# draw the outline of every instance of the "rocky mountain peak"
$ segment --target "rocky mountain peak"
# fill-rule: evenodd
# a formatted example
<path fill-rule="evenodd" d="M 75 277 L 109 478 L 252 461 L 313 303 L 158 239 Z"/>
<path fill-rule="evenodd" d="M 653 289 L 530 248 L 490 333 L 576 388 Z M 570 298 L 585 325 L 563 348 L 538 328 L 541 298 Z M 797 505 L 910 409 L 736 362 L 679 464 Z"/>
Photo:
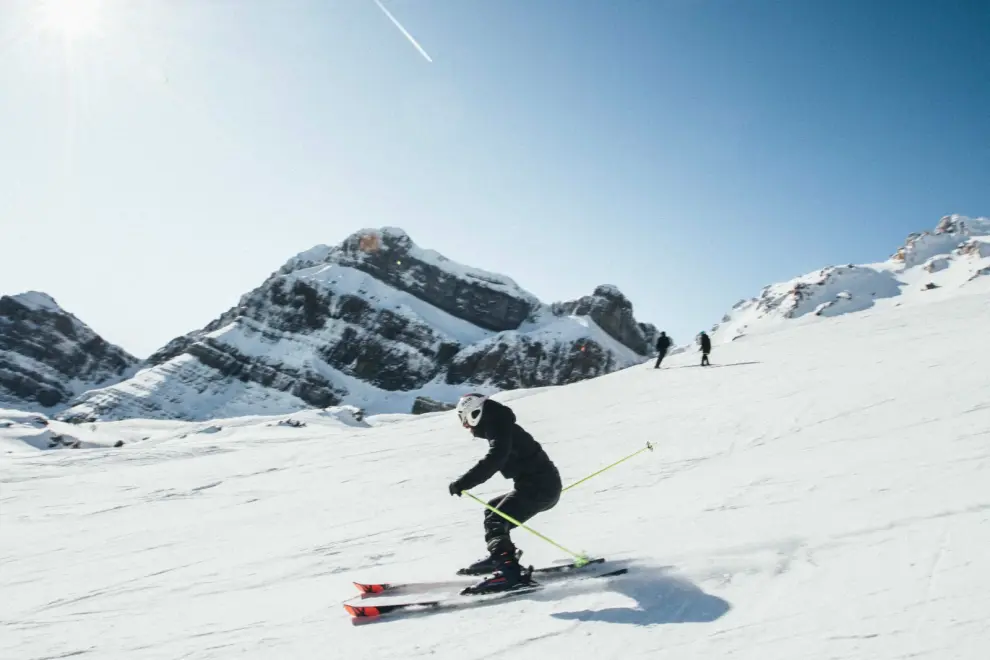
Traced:
<path fill-rule="evenodd" d="M 139 360 L 118 347 L 110 344 L 74 316 L 62 309 L 52 297 L 42 292 L 32 291 L 16 295 L 0 297 L 0 402 L 26 410 L 50 410 L 66 404 L 75 396 L 86 389 L 116 382 L 132 375 L 139 365 Z"/>
<path fill-rule="evenodd" d="M 953 214 L 942 217 L 933 231 L 916 232 L 909 235 L 904 243 L 891 257 L 891 261 L 909 268 L 920 265 L 935 256 L 950 253 L 971 237 L 990 237 L 990 218 L 974 218 Z"/>
<path fill-rule="evenodd" d="M 557 316 L 588 316 L 614 339 L 639 354 L 649 354 L 658 334 L 657 328 L 650 324 L 639 323 L 634 317 L 632 303 L 615 285 L 603 284 L 596 287 L 591 295 L 585 296 L 573 301 L 560 302 L 554 303 L 551 307 L 553 314 Z"/>
<path fill-rule="evenodd" d="M 973 218 L 956 214 L 942 216 L 933 233 L 937 234 L 954 233 L 964 235 L 990 235 L 990 218 L 982 217 Z"/>
<path fill-rule="evenodd" d="M 456 262 L 435 251 L 420 248 L 404 230 L 394 227 L 384 227 L 376 229 L 363 229 L 352 234 L 336 247 L 317 246 L 293 258 L 280 272 L 284 274 L 322 265 L 335 264 L 361 271 L 398 290 L 407 292 L 450 314 L 492 331 L 513 330 L 532 318 L 542 305 L 537 298 L 523 289 L 511 278 Z"/>
<path fill-rule="evenodd" d="M 577 301 L 546 305 L 507 276 L 464 265 L 418 245 L 402 228 L 383 227 L 357 231 L 335 246 L 319 245 L 296 255 L 236 305 L 203 328 L 173 340 L 148 360 L 153 366 L 131 380 L 86 395 L 61 418 L 77 421 L 138 416 L 199 419 L 249 412 L 258 414 L 348 404 L 374 412 L 411 412 L 416 401 L 442 407 L 468 389 L 490 391 L 575 382 L 639 363 L 649 354 L 656 331 L 651 325 L 636 322 L 630 301 L 614 286 L 605 285 Z"/>

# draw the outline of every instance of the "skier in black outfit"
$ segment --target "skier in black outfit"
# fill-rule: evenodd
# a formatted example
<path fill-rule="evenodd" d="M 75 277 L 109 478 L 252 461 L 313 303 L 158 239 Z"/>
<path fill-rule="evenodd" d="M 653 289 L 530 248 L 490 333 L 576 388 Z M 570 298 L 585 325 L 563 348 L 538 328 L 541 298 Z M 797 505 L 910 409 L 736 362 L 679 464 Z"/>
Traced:
<path fill-rule="evenodd" d="M 654 368 L 659 368 L 671 344 L 671 340 L 667 336 L 665 332 L 661 332 L 656 344 L 656 349 L 658 352 L 658 356 Z"/>
<path fill-rule="evenodd" d="M 710 364 L 708 355 L 711 351 L 711 341 L 708 335 L 703 330 L 698 337 L 701 345 L 702 357 L 701 366 L 709 366 Z"/>
<path fill-rule="evenodd" d="M 507 406 L 480 394 L 468 394 L 460 399 L 456 409 L 463 426 L 471 431 L 474 437 L 487 439 L 490 449 L 479 462 L 449 486 L 449 494 L 460 496 L 462 492 L 484 483 L 497 472 L 514 481 L 514 490 L 491 500 L 489 504 L 522 523 L 557 504 L 562 488 L 559 472 L 539 443 L 517 423 L 514 412 Z M 460 571 L 461 574 L 476 575 L 495 574 L 474 587 L 475 592 L 500 591 L 532 583 L 531 577 L 523 572 L 509 533 L 516 525 L 486 508 L 484 519 L 484 530 L 489 556 Z"/>

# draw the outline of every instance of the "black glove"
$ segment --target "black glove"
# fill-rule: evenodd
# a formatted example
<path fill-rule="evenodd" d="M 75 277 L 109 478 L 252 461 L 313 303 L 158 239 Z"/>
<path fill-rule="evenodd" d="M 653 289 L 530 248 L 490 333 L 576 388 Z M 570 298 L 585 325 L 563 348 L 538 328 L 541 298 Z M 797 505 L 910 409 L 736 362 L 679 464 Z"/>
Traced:
<path fill-rule="evenodd" d="M 451 496 L 456 495 L 460 498 L 462 489 L 458 481 L 454 481 L 449 484 L 449 492 Z"/>

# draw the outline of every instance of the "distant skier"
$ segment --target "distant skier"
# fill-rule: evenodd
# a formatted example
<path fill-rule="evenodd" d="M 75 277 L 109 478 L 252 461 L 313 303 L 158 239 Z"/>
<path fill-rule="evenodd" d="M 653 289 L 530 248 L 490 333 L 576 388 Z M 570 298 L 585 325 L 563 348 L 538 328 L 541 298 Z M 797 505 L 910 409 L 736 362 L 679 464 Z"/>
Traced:
<path fill-rule="evenodd" d="M 671 340 L 667 336 L 665 332 L 661 332 L 656 344 L 656 349 L 658 353 L 657 359 L 654 368 L 659 368 L 671 344 Z"/>
<path fill-rule="evenodd" d="M 711 351 L 711 341 L 708 335 L 703 330 L 699 336 L 699 342 L 701 347 L 702 355 L 701 366 L 710 366 L 709 357 L 708 357 Z"/>
<path fill-rule="evenodd" d="M 467 394 L 460 399 L 456 408 L 461 423 L 474 437 L 487 439 L 489 451 L 475 466 L 449 485 L 449 494 L 460 496 L 462 492 L 482 484 L 498 472 L 514 482 L 514 490 L 491 500 L 489 504 L 522 523 L 539 513 L 553 508 L 558 502 L 562 487 L 559 472 L 539 443 L 517 423 L 515 414 L 509 407 L 480 394 Z M 492 577 L 480 582 L 471 589 L 473 593 L 503 591 L 531 584 L 532 580 L 528 572 L 524 573 L 519 563 L 516 549 L 510 538 L 510 530 L 516 526 L 504 518 L 486 509 L 484 520 L 485 539 L 489 556 L 458 572 L 467 575 L 483 575 L 493 573 Z"/>

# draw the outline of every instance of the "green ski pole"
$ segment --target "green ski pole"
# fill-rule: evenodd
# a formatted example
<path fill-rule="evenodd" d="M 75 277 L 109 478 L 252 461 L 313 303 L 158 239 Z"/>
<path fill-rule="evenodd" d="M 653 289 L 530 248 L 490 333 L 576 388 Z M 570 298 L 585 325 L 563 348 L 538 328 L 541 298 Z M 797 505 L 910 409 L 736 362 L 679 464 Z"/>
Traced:
<path fill-rule="evenodd" d="M 493 512 L 499 515 L 515 525 L 526 530 L 545 541 L 575 558 L 575 564 L 578 568 L 590 562 L 590 559 L 571 551 L 551 539 L 520 522 L 477 497 L 473 494 L 466 490 L 461 493 L 467 495 Z"/>
<path fill-rule="evenodd" d="M 613 463 L 562 489 L 562 492 L 566 491 L 585 482 L 593 477 L 598 475 L 620 464 L 625 461 L 630 459 L 647 450 L 653 451 L 653 445 L 648 441 L 645 447 Z"/>
<path fill-rule="evenodd" d="M 589 559 L 570 550 L 494 507 L 466 490 L 460 492 L 467 495 L 486 508 L 504 518 L 515 525 L 524 529 L 575 558 L 575 564 L 579 567 L 589 563 Z M 645 447 L 613 463 L 564 488 L 561 492 L 568 490 L 630 459 L 647 450 L 652 451 L 654 446 L 648 441 Z"/>

